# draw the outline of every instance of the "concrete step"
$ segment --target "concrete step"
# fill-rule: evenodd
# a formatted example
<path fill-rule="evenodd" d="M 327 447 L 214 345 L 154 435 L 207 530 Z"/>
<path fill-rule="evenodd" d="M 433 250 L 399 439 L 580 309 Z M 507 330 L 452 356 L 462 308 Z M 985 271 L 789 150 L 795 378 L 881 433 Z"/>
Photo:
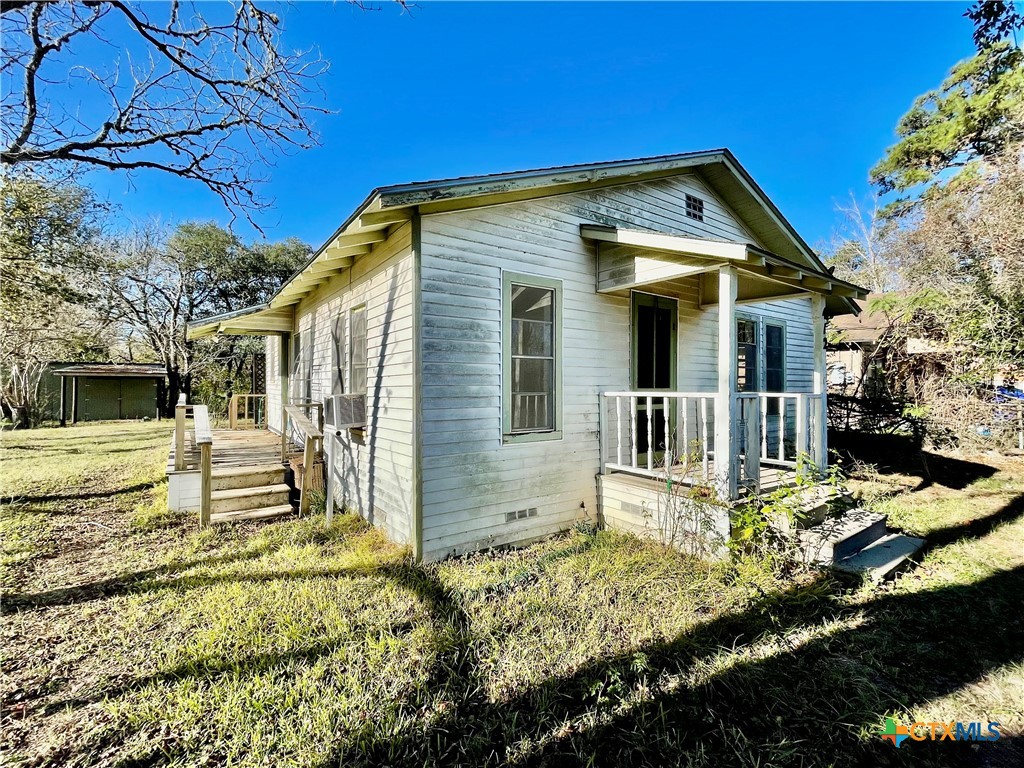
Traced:
<path fill-rule="evenodd" d="M 798 528 L 808 528 L 823 522 L 836 512 L 845 512 L 855 506 L 852 495 L 849 491 L 829 486 L 816 486 L 805 491 L 797 510 L 800 519 L 798 523 Z"/>
<path fill-rule="evenodd" d="M 289 502 L 290 487 L 283 483 L 271 485 L 213 491 L 211 495 L 211 514 L 231 512 L 283 505 Z"/>
<path fill-rule="evenodd" d="M 797 532 L 797 539 L 806 561 L 828 565 L 854 554 L 886 534 L 886 515 L 858 508 L 844 512 L 839 516 L 830 518 L 819 524 Z"/>
<path fill-rule="evenodd" d="M 874 581 L 880 581 L 892 574 L 909 561 L 923 546 L 926 540 L 897 533 L 889 533 L 853 554 L 836 561 L 833 566 L 836 570 L 864 576 Z"/>
<path fill-rule="evenodd" d="M 231 522 L 243 520 L 264 520 L 280 517 L 294 513 L 294 508 L 288 504 L 259 508 L 233 511 L 229 512 L 211 513 L 211 523 L 226 522 Z"/>
<path fill-rule="evenodd" d="M 285 468 L 280 464 L 268 464 L 242 467 L 223 467 L 214 469 L 211 474 L 212 491 L 257 487 L 280 484 L 285 482 Z"/>

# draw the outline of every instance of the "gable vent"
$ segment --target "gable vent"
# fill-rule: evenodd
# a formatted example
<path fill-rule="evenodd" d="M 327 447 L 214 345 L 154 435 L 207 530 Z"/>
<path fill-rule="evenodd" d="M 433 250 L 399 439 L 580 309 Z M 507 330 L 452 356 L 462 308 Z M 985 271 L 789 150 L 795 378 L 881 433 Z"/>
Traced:
<path fill-rule="evenodd" d="M 690 218 L 700 221 L 704 221 L 704 201 L 695 196 L 686 193 L 685 201 L 686 211 L 686 215 Z"/>
<path fill-rule="evenodd" d="M 511 522 L 530 517 L 536 517 L 538 513 L 536 506 L 531 508 L 523 509 L 505 513 L 506 522 Z"/>

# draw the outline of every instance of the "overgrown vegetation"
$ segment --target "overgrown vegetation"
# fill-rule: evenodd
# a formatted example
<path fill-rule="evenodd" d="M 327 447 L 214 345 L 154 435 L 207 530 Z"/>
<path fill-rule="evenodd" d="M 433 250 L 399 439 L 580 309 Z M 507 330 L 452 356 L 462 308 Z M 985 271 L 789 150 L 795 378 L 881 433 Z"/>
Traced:
<path fill-rule="evenodd" d="M 919 97 L 896 126 L 897 139 L 871 173 L 880 196 L 868 210 L 855 201 L 840 208 L 846 221 L 841 238 L 825 253 L 837 273 L 877 293 L 865 309 L 886 315 L 888 321 L 864 370 L 875 369 L 872 393 L 854 393 L 880 402 L 863 404 L 869 410 L 916 408 L 927 437 L 942 445 L 952 441 L 968 445 L 980 434 L 1005 431 L 1000 399 L 991 392 L 993 381 L 1014 382 L 1024 376 L 1024 219 L 1024 57 L 1019 41 L 1024 21 L 1012 2 L 975 3 L 967 14 L 975 23 L 976 55 L 955 65 L 942 86 Z M 1010 440 L 995 441 L 990 446 L 1006 448 Z"/>
<path fill-rule="evenodd" d="M 150 504 L 168 441 L 166 424 L 105 425 L 4 434 L 5 491 L 4 531 L 19 530 L 28 548 L 5 563 L 3 644 L 5 649 L 4 736 L 5 765 L 575 765 L 984 765 L 1013 764 L 1024 730 L 1024 600 L 1024 466 L 932 458 L 932 485 L 898 467 L 861 468 L 860 490 L 885 503 L 895 523 L 933 542 L 919 568 L 876 590 L 843 587 L 822 574 L 781 577 L 749 560 L 713 565 L 625 535 L 581 529 L 518 551 L 484 553 L 422 567 L 357 518 L 342 514 L 330 528 L 318 518 L 269 525 L 247 524 L 198 531 L 192 518 L 133 522 L 134 511 Z M 976 748 L 914 742 L 897 751 L 876 735 L 887 714 L 906 720 L 997 719 L 1014 738 Z"/>

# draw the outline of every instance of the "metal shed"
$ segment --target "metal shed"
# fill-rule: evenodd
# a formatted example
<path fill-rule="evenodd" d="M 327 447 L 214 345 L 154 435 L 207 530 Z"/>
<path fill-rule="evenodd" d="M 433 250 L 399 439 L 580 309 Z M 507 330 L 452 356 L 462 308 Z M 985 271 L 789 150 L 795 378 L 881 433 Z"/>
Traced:
<path fill-rule="evenodd" d="M 165 383 L 165 371 L 161 364 L 118 364 L 86 363 L 65 366 L 54 370 L 53 375 L 61 377 L 60 406 L 60 422 L 63 427 L 69 417 L 73 424 L 79 421 L 133 419 L 152 417 L 159 418 Z"/>

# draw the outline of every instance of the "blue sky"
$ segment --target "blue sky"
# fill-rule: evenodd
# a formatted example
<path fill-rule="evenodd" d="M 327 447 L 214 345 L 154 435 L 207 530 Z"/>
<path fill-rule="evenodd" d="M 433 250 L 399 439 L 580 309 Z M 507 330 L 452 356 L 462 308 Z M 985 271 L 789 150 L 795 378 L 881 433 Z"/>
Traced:
<path fill-rule="evenodd" d="M 317 46 L 332 67 L 323 84 L 331 114 L 316 119 L 323 146 L 280 159 L 262 192 L 275 206 L 257 217 L 269 239 L 297 236 L 319 246 L 374 186 L 424 179 L 634 157 L 729 146 L 809 243 L 817 245 L 829 238 L 838 221 L 834 203 L 850 194 L 868 195 L 867 172 L 894 140 L 894 125 L 917 95 L 939 84 L 954 63 L 972 54 L 970 22 L 962 17 L 967 3 L 707 4 L 659 3 L 423 3 L 407 15 L 390 6 L 364 13 L 344 3 L 304 2 L 280 7 L 288 47 Z M 214 196 L 202 187 L 152 173 L 127 178 L 104 173 L 90 178 L 94 186 L 133 217 L 157 216 L 166 221 L 231 218 Z M 247 224 L 237 224 L 241 235 L 253 235 Z"/>

